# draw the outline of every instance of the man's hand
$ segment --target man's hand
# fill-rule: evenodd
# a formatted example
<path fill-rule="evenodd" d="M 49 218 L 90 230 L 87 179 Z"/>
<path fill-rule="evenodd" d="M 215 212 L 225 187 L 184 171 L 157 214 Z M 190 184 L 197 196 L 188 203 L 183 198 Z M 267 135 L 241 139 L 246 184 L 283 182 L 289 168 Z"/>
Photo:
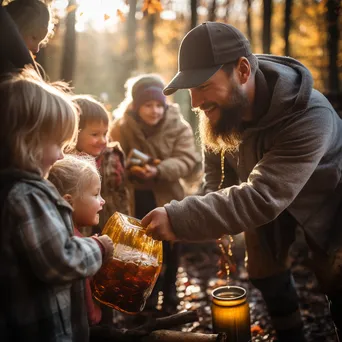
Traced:
<path fill-rule="evenodd" d="M 153 239 L 161 241 L 165 240 L 168 241 L 175 241 L 177 238 L 172 230 L 170 221 L 168 215 L 164 207 L 160 207 L 155 209 L 150 212 L 143 218 L 141 222 L 143 226 L 147 228 L 146 231 L 146 235 L 151 236 Z"/>

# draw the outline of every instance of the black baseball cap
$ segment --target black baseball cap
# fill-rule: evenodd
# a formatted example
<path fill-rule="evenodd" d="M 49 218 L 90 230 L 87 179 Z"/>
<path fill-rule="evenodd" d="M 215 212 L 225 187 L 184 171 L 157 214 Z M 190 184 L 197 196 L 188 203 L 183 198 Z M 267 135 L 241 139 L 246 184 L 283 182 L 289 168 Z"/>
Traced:
<path fill-rule="evenodd" d="M 217 22 L 204 22 L 188 32 L 182 41 L 179 49 L 178 62 L 178 72 L 163 91 L 165 95 L 171 95 L 179 89 L 187 89 L 196 87 L 205 82 L 217 72 L 224 64 L 233 62 L 237 60 L 241 57 L 246 57 L 252 54 L 249 41 L 238 29 L 231 25 Z"/>

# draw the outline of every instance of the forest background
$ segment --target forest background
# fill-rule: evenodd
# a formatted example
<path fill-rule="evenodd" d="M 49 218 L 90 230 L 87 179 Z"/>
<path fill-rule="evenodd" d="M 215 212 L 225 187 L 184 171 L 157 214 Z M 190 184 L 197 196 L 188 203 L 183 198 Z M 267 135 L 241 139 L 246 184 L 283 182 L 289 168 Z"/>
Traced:
<path fill-rule="evenodd" d="M 342 15 L 341 0 L 104 0 L 47 0 L 51 5 L 54 16 L 54 24 L 52 34 L 47 46 L 38 53 L 37 60 L 43 67 L 50 80 L 64 80 L 72 83 L 76 93 L 85 93 L 94 95 L 106 104 L 107 108 L 111 111 L 123 100 L 125 91 L 124 84 L 127 78 L 143 73 L 151 72 L 160 73 L 167 83 L 177 71 L 178 48 L 183 37 L 192 28 L 204 21 L 218 21 L 232 24 L 241 30 L 249 39 L 254 53 L 267 53 L 290 56 L 299 60 L 309 68 L 314 78 L 314 86 L 328 97 L 336 107 L 342 109 Z M 196 115 L 191 113 L 188 91 L 176 92 L 172 99 L 180 104 L 183 114 L 196 132 Z"/>

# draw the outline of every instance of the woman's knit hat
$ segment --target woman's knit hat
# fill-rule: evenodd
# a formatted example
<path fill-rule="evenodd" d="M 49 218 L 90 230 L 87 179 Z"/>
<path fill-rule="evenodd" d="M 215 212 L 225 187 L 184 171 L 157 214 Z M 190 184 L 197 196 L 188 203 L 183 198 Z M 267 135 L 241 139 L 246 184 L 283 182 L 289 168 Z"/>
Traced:
<path fill-rule="evenodd" d="M 133 86 L 132 89 L 133 109 L 136 111 L 145 103 L 149 101 L 154 100 L 162 103 L 165 108 L 166 104 L 166 98 L 163 93 L 164 83 L 158 75 L 144 75 L 138 79 Z"/>

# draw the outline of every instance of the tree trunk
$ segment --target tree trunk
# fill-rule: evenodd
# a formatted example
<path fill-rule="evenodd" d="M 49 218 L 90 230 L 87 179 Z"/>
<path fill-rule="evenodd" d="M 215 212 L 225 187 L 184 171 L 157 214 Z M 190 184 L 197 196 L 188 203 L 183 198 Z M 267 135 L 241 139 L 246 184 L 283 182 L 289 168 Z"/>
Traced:
<path fill-rule="evenodd" d="M 230 6 L 230 1 L 232 0 L 226 0 L 226 7 L 225 18 L 225 22 L 229 22 Z"/>
<path fill-rule="evenodd" d="M 129 0 L 129 10 L 127 24 L 127 49 L 126 56 L 127 68 L 130 72 L 136 68 L 137 64 L 136 47 L 137 43 L 136 38 L 136 17 L 135 19 L 137 4 L 137 0 Z"/>
<path fill-rule="evenodd" d="M 193 27 L 197 26 L 198 17 L 197 12 L 197 0 L 191 0 L 191 18 L 190 29 L 195 28 Z"/>
<path fill-rule="evenodd" d="M 216 19 L 216 0 L 212 0 L 212 4 L 209 11 L 208 21 L 215 21 Z"/>
<path fill-rule="evenodd" d="M 285 5 L 285 12 L 284 19 L 285 17 L 284 30 L 284 37 L 285 45 L 284 52 L 285 56 L 289 56 L 291 55 L 290 50 L 290 44 L 289 39 L 292 21 L 291 20 L 292 10 L 293 0 L 286 0 Z"/>
<path fill-rule="evenodd" d="M 155 39 L 154 32 L 155 25 L 157 18 L 157 14 L 148 14 L 146 18 L 146 41 L 148 54 L 148 58 L 146 62 L 146 70 L 149 72 L 153 72 L 155 68 L 154 58 L 153 54 L 154 48 Z"/>
<path fill-rule="evenodd" d="M 263 49 L 263 53 L 268 54 L 272 53 L 271 52 L 271 27 L 272 7 L 272 0 L 263 0 L 263 37 L 262 41 Z"/>
<path fill-rule="evenodd" d="M 68 13 L 66 19 L 66 27 L 64 39 L 64 49 L 62 63 L 61 75 L 61 79 L 70 83 L 73 79 L 75 67 L 76 53 L 76 32 L 75 28 L 76 16 L 76 7 L 77 5 L 76 0 L 69 0 L 69 5 L 67 6 L 71 9 Z"/>
<path fill-rule="evenodd" d="M 253 42 L 252 35 L 252 18 L 251 14 L 252 8 L 251 10 L 252 0 L 246 0 L 247 7 L 246 11 L 247 11 L 247 31 L 248 40 L 249 39 L 252 50 L 253 52 L 253 47 L 252 40 Z"/>
<path fill-rule="evenodd" d="M 341 5 L 340 0 L 328 0 L 326 5 L 327 7 L 327 21 L 328 31 L 327 42 L 327 46 L 329 57 L 328 76 L 329 74 L 329 85 L 328 92 L 331 94 L 339 94 L 339 81 L 338 58 L 338 51 L 339 37 L 340 33 L 338 25 L 338 16 L 341 10 Z"/>

